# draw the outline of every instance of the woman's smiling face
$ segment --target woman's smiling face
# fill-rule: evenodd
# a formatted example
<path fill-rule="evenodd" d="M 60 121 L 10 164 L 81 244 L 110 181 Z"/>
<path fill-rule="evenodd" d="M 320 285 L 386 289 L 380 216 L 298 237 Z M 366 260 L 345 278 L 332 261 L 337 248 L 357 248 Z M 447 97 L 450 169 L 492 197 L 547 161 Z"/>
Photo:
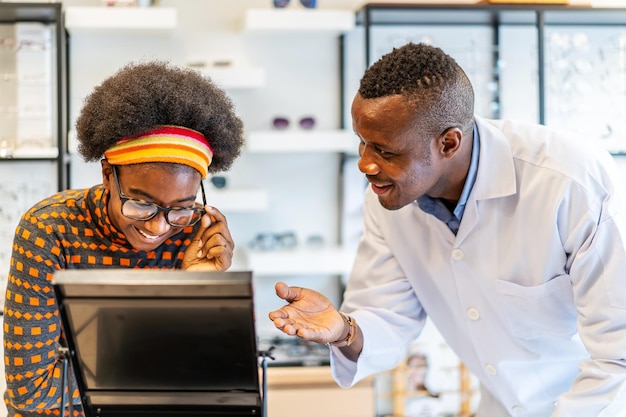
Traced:
<path fill-rule="evenodd" d="M 167 208 L 190 208 L 194 207 L 201 180 L 201 174 L 193 168 L 183 165 L 163 163 L 150 163 L 116 166 L 120 189 L 118 189 L 114 177 L 112 166 L 104 160 L 102 164 L 103 182 L 109 192 L 108 211 L 111 222 L 116 229 L 125 235 L 128 241 L 135 249 L 146 251 L 154 250 L 167 239 L 181 231 L 184 227 L 174 227 L 167 222 L 164 212 L 159 212 L 152 218 L 148 220 L 136 220 L 126 217 L 122 212 L 122 202 L 120 198 L 120 192 L 123 196 L 142 200 Z"/>

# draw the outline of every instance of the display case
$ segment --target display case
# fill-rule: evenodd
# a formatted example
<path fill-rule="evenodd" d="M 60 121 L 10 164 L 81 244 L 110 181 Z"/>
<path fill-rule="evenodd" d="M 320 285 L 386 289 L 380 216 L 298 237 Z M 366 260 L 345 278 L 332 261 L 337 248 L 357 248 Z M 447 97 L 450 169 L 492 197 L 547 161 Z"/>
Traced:
<path fill-rule="evenodd" d="M 54 163 L 57 172 L 55 188 L 60 189 L 66 188 L 68 182 L 65 164 L 67 121 L 67 111 L 66 36 L 63 21 L 62 5 L 54 3 L 47 4 L 37 3 L 0 3 L 0 117 L 2 121 L 0 125 L 0 159 L 8 161 L 49 161 Z"/>
<path fill-rule="evenodd" d="M 626 120 L 623 116 L 626 110 L 626 8 L 593 8 L 584 6 L 488 4 L 468 5 L 446 5 L 368 4 L 357 12 L 357 29 L 346 37 L 347 56 L 354 61 L 347 63 L 345 95 L 354 93 L 361 71 L 351 71 L 356 67 L 364 68 L 392 49 L 410 41 L 427 43 L 438 46 L 455 58 L 467 73 L 475 88 L 476 98 L 476 113 L 484 117 L 521 119 L 579 132 L 618 155 L 626 152 Z"/>
<path fill-rule="evenodd" d="M 8 272 L 12 238 L 21 214 L 38 201 L 51 194 L 68 186 L 68 166 L 66 155 L 67 107 L 66 34 L 63 22 L 62 3 L 0 3 L 0 198 L 2 202 L 0 209 L 0 282 L 2 288 Z"/>

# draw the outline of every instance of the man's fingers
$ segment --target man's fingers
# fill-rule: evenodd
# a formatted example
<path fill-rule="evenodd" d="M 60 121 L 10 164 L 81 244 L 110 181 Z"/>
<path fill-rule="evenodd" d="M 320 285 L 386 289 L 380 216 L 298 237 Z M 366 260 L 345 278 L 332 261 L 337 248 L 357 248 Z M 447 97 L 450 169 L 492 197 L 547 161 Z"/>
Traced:
<path fill-rule="evenodd" d="M 278 282 L 275 286 L 275 290 L 277 295 L 282 299 L 290 303 L 299 300 L 301 296 L 302 288 L 298 287 L 292 287 L 282 282 Z"/>
<path fill-rule="evenodd" d="M 280 299 L 285 299 L 288 294 L 289 290 L 288 285 L 282 282 L 277 282 L 275 285 L 275 291 L 278 297 L 282 298 Z"/>

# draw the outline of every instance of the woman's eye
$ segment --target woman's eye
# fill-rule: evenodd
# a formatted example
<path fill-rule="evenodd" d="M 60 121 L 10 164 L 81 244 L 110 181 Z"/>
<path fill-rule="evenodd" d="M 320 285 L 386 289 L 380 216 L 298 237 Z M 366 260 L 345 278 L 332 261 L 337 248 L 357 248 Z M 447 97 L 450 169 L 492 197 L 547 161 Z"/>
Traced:
<path fill-rule="evenodd" d="M 143 201 L 135 201 L 135 204 L 140 207 L 151 208 L 154 204 L 149 202 Z"/>

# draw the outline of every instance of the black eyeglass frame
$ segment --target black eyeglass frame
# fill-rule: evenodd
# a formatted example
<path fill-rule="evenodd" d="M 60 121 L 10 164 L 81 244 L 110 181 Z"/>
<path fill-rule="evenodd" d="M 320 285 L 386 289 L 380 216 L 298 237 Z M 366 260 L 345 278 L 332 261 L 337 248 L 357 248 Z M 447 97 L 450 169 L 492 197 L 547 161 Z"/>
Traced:
<path fill-rule="evenodd" d="M 194 225 L 206 214 L 206 210 L 204 208 L 207 204 L 205 192 L 203 184 L 201 179 L 200 186 L 202 196 L 203 206 L 201 207 L 186 208 L 180 207 L 163 207 L 157 204 L 140 199 L 129 197 L 123 194 L 119 180 L 116 165 L 111 165 L 116 186 L 119 198 L 121 202 L 121 212 L 124 216 L 133 220 L 147 221 L 153 218 L 161 212 L 165 212 L 165 218 L 168 224 L 174 227 L 185 227 Z M 155 213 L 146 218 L 141 218 L 134 216 L 130 216 L 124 213 L 124 205 L 129 201 L 131 201 L 146 207 L 154 207 L 157 209 Z M 173 211 L 182 211 L 182 210 L 194 212 L 198 217 L 194 220 L 192 214 L 192 221 L 184 225 L 172 223 L 169 218 L 169 213 Z"/>

